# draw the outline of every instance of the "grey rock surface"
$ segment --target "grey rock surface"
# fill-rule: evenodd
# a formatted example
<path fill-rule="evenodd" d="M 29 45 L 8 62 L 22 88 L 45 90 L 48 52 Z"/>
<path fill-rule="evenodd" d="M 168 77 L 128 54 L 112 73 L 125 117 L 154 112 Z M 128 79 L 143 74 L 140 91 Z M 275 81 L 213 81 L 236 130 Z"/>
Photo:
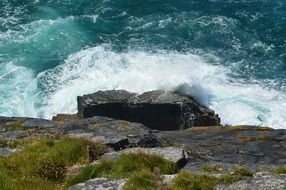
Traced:
<path fill-rule="evenodd" d="M 97 178 L 86 181 L 87 182 L 77 184 L 72 186 L 67 189 L 69 190 L 121 190 L 124 185 L 126 181 L 123 179 L 119 179 L 101 178 Z"/>
<path fill-rule="evenodd" d="M 286 175 L 275 175 L 268 173 L 264 173 L 261 172 L 254 174 L 253 178 L 244 179 L 229 185 L 219 185 L 214 188 L 216 190 L 285 190 L 286 188 Z"/>
<path fill-rule="evenodd" d="M 273 165 L 285 165 L 286 163 L 285 155 L 286 151 L 286 140 L 281 140 L 286 135 L 286 130 L 273 130 L 269 128 L 262 128 L 250 126 L 239 126 L 235 127 L 200 127 L 182 131 L 162 131 L 155 134 L 159 141 L 171 146 L 183 146 L 188 151 L 189 163 L 185 166 L 189 169 L 208 163 L 219 163 L 226 167 L 230 167 L 234 164 L 241 164 L 251 168 L 266 165 L 270 167 Z"/>
<path fill-rule="evenodd" d="M 17 151 L 19 149 L 12 149 L 8 148 L 4 147 L 6 148 L 0 148 L 0 156 L 8 157 L 9 155 Z"/>

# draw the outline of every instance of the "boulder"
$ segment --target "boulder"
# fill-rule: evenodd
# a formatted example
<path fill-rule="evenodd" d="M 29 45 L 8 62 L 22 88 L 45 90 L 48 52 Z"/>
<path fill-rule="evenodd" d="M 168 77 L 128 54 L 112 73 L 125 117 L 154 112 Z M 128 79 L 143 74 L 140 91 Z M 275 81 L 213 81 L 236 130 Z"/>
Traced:
<path fill-rule="evenodd" d="M 121 179 L 120 179 L 102 178 L 97 178 L 86 181 L 87 182 L 77 184 L 72 186 L 67 189 L 69 190 L 121 190 L 124 185 L 126 181 L 127 180 Z"/>
<path fill-rule="evenodd" d="M 213 126 L 220 125 L 220 118 L 215 112 L 199 104 L 193 97 L 184 95 L 177 92 L 153 91 L 147 92 L 140 95 L 122 90 L 111 90 L 109 91 L 100 91 L 93 94 L 82 96 L 77 98 L 78 104 L 78 113 L 81 118 L 87 118 L 95 116 L 101 116 L 141 123 L 152 129 L 163 130 L 174 130 L 183 129 L 195 126 Z"/>

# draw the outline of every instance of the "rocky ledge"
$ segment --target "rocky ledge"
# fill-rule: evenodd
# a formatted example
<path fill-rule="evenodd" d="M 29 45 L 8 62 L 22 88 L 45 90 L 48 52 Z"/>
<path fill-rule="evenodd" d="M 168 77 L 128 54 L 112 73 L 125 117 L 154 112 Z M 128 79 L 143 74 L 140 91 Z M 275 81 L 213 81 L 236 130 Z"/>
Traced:
<path fill-rule="evenodd" d="M 17 117 L 0 117 L 0 189 L 68 189 L 72 190 L 89 189 L 167 189 L 206 190 L 211 189 L 224 190 L 233 189 L 282 190 L 286 189 L 286 130 L 274 130 L 270 128 L 250 126 L 220 126 L 219 117 L 212 111 L 200 105 L 191 97 L 174 92 L 153 91 L 139 95 L 123 91 L 102 91 L 78 98 L 79 114 L 71 115 L 59 114 L 51 120 Z"/>
<path fill-rule="evenodd" d="M 113 90 L 109 91 L 100 91 L 93 94 L 78 97 L 78 112 L 81 118 L 86 118 L 94 116 L 102 116 L 125 120 L 133 122 L 138 122 L 143 124 L 152 129 L 163 130 L 173 130 L 184 129 L 196 126 L 215 126 L 220 125 L 220 119 L 215 112 L 201 105 L 191 96 L 183 95 L 178 92 L 152 91 L 141 94 L 132 93 L 122 90 Z"/>

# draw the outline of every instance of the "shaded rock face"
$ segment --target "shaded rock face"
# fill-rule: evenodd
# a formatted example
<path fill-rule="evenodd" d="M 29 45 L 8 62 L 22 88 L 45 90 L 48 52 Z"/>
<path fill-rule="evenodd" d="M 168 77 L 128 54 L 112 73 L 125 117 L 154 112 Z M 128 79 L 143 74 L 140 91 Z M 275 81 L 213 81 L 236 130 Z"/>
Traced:
<path fill-rule="evenodd" d="M 185 129 L 194 126 L 211 126 L 220 125 L 220 118 L 211 110 L 197 103 L 192 97 L 179 94 L 175 92 L 155 91 L 147 92 L 139 95 L 122 90 L 113 90 L 109 91 L 100 91 L 93 94 L 78 97 L 78 111 L 81 118 L 88 118 L 94 116 L 102 116 L 125 120 L 133 122 L 138 122 L 143 124 L 152 129 L 163 130 L 172 130 Z"/>

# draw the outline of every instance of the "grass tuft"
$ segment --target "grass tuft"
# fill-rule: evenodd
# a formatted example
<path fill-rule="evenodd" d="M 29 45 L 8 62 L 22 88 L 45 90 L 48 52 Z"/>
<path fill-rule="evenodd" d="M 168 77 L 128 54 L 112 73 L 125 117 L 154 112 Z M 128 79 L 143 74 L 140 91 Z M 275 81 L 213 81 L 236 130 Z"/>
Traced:
<path fill-rule="evenodd" d="M 66 172 L 67 168 L 77 163 L 88 163 L 88 153 L 87 146 L 92 147 L 94 152 L 97 152 L 98 155 L 102 155 L 106 150 L 102 144 L 94 144 L 86 140 L 64 137 L 61 138 L 35 137 L 23 140 L 17 145 L 21 147 L 21 151 L 11 154 L 9 157 L 0 159 L 0 189 L 12 189 L 10 190 L 19 189 L 59 189 L 59 185 L 65 180 Z"/>
<path fill-rule="evenodd" d="M 215 177 L 204 175 L 197 175 L 190 172 L 183 171 L 177 175 L 171 183 L 170 185 L 170 189 L 175 190 L 210 190 L 218 183 L 218 179 Z"/>
<path fill-rule="evenodd" d="M 245 167 L 243 166 L 238 165 L 234 167 L 234 175 L 241 176 L 251 177 L 253 176 L 253 172 Z"/>
<path fill-rule="evenodd" d="M 144 171 L 137 172 L 131 175 L 128 179 L 123 188 L 123 190 L 132 190 L 136 189 L 145 190 L 156 190 L 157 188 L 157 183 L 158 177 L 149 171 L 142 170 Z"/>
<path fill-rule="evenodd" d="M 278 166 L 274 168 L 272 172 L 275 174 L 286 174 L 286 167 L 284 166 Z"/>
<path fill-rule="evenodd" d="M 95 177 L 106 177 L 125 178 L 130 176 L 131 174 L 142 171 L 148 171 L 153 173 L 168 174 L 175 174 L 178 170 L 176 164 L 161 157 L 156 155 L 147 154 L 142 152 L 138 153 L 132 153 L 124 154 L 120 155 L 118 159 L 114 160 L 102 160 L 97 164 L 92 166 L 88 166 L 82 169 L 80 173 L 74 176 L 70 176 L 66 181 L 66 186 L 74 185 L 74 184 L 82 182 Z"/>

